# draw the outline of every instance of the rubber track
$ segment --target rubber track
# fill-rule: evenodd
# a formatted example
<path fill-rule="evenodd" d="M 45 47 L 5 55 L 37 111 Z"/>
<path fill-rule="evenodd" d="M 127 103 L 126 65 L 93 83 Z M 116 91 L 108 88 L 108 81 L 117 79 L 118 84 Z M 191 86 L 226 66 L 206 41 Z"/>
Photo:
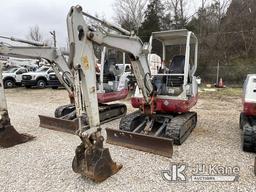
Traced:
<path fill-rule="evenodd" d="M 140 111 L 136 111 L 127 115 L 122 118 L 121 119 L 120 123 L 119 124 L 119 129 L 121 130 L 128 131 L 132 132 L 137 126 L 134 125 L 134 123 L 137 124 L 141 123 L 138 121 L 139 122 L 133 121 L 137 118 L 143 115 L 141 113 Z"/>
<path fill-rule="evenodd" d="M 167 124 L 165 135 L 166 137 L 174 139 L 174 144 L 179 145 L 181 145 L 186 139 L 190 134 L 195 127 L 196 126 L 197 118 L 197 114 L 194 112 L 188 112 L 177 116 L 172 119 L 171 119 L 170 123 Z M 193 120 L 194 118 L 194 122 L 190 122 Z M 186 126 L 191 126 L 187 128 Z"/>
<path fill-rule="evenodd" d="M 246 123 L 243 127 L 242 143 L 243 149 L 244 151 L 249 152 L 256 152 L 256 126 L 252 126 L 248 123 Z"/>
<path fill-rule="evenodd" d="M 248 121 L 248 119 L 246 115 L 242 112 L 240 113 L 240 117 L 239 126 L 242 131 L 243 129 L 243 128 Z"/>
<path fill-rule="evenodd" d="M 101 123 L 106 123 L 113 120 L 117 119 L 126 115 L 127 109 L 126 105 L 117 103 L 118 104 L 101 104 L 99 105 L 100 119 Z M 64 112 L 65 108 L 69 108 L 73 106 L 73 104 L 67 104 L 69 105 L 65 105 L 58 107 L 55 111 L 55 117 L 58 118 L 62 118 L 68 120 L 73 120 L 75 117 L 76 116 L 71 114 L 75 112 L 73 111 L 72 110 L 69 114 L 65 114 L 63 117 L 63 110 Z M 123 108 L 124 110 L 121 114 L 121 110 L 120 113 L 120 114 L 113 117 L 113 112 L 111 112 L 111 110 L 115 110 L 119 108 Z M 83 116 L 82 120 L 84 125 L 86 126 L 88 123 L 88 118 L 87 114 L 83 114 Z M 70 116 L 71 118 L 71 119 L 69 118 Z"/>
<path fill-rule="evenodd" d="M 66 104 L 68 105 L 63 105 L 56 108 L 54 116 L 57 118 L 59 118 L 67 114 L 63 114 L 64 109 L 67 108 L 74 106 L 74 104 Z"/>

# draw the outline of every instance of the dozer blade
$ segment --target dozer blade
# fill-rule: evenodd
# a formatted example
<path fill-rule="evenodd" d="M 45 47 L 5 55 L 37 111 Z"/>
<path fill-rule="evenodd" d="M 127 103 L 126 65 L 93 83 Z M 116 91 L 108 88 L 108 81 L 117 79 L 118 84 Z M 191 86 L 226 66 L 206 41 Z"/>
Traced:
<path fill-rule="evenodd" d="M 73 160 L 72 167 L 73 171 L 82 175 L 96 182 L 101 182 L 105 180 L 119 171 L 122 167 L 123 166 L 116 163 L 112 160 L 112 159 L 110 155 L 109 149 L 105 148 L 103 148 L 103 141 L 104 139 L 101 135 L 100 139 L 93 144 L 93 147 L 85 147 L 85 143 L 81 143 L 76 149 L 75 156 Z"/>
<path fill-rule="evenodd" d="M 39 115 L 40 123 L 40 125 L 38 126 L 45 128 L 57 131 L 59 131 L 74 134 L 78 128 L 78 121 L 77 119 L 73 120 L 68 120 L 57 118 L 47 116 Z"/>
<path fill-rule="evenodd" d="M 74 134 L 78 129 L 78 119 L 76 118 L 72 120 L 65 119 L 61 118 L 56 118 L 47 116 L 39 115 L 40 123 L 40 127 L 63 132 Z M 101 124 L 117 119 L 125 115 L 127 110 L 126 105 L 122 104 L 114 104 L 106 105 L 101 104 L 100 111 L 100 120 Z M 59 108 L 58 114 L 61 114 L 60 117 L 63 117 L 68 115 L 68 113 L 64 115 L 62 113 L 63 110 L 68 108 L 73 105 L 66 105 L 64 106 Z M 88 126 L 87 122 L 86 121 L 87 116 L 85 113 L 83 121 L 84 126 Z M 69 111 L 70 114 L 74 111 Z"/>
<path fill-rule="evenodd" d="M 107 143 L 121 146 L 125 147 L 142 151 L 151 153 L 167 157 L 172 157 L 173 151 L 173 140 L 171 139 L 160 137 L 156 137 L 148 135 L 138 134 L 140 133 L 129 132 L 121 130 L 106 128 L 107 135 L 107 139 L 106 141 Z"/>
<path fill-rule="evenodd" d="M 34 137 L 30 135 L 26 134 L 22 134 L 18 133 L 12 125 L 11 125 L 9 117 L 7 112 L 6 112 L 1 115 L 0 126 L 0 146 L 4 148 L 12 147 L 13 146 L 27 142 L 33 139 L 34 139 Z"/>

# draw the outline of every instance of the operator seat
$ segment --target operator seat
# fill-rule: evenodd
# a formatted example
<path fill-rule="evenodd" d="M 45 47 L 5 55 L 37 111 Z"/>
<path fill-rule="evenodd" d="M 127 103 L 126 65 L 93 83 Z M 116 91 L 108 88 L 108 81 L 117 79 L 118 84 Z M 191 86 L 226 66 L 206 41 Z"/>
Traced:
<path fill-rule="evenodd" d="M 185 57 L 184 55 L 176 55 L 178 56 L 174 56 L 169 66 L 169 72 L 172 74 L 178 73 L 182 74 L 184 73 Z"/>
<path fill-rule="evenodd" d="M 168 68 L 170 74 L 184 74 L 185 58 L 185 56 L 183 55 L 176 55 L 178 56 L 174 56 Z M 183 75 L 180 75 L 176 76 L 170 76 L 166 78 L 168 78 L 167 83 L 169 86 L 178 87 L 183 85 L 184 77 Z"/>
<path fill-rule="evenodd" d="M 104 65 L 103 79 L 103 83 L 108 83 L 108 81 L 114 81 L 115 79 L 115 77 L 112 71 L 110 71 L 110 66 L 114 64 L 113 63 L 110 59 L 106 59 Z"/>
<path fill-rule="evenodd" d="M 103 87 L 106 93 L 112 92 L 116 91 L 116 86 L 114 85 L 114 81 L 118 81 L 118 76 L 121 71 L 117 70 L 116 67 L 117 59 L 114 57 L 108 57 L 105 61 L 104 66 L 103 83 Z"/>

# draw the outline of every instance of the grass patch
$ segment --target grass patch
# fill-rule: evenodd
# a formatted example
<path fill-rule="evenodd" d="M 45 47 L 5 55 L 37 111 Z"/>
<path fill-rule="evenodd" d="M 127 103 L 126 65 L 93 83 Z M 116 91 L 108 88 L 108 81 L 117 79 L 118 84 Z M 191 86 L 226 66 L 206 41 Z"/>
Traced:
<path fill-rule="evenodd" d="M 202 90 L 199 92 L 199 96 L 208 97 L 222 98 L 223 97 L 241 97 L 242 95 L 242 88 L 225 88 L 221 89 L 215 88 L 199 88 Z M 214 90 L 213 89 L 217 91 L 211 91 L 209 90 Z"/>

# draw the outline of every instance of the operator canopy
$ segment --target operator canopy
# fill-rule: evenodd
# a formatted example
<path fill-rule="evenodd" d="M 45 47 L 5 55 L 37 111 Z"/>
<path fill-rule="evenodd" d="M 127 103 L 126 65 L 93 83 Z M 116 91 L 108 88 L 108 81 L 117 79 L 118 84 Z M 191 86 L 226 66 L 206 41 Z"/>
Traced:
<path fill-rule="evenodd" d="M 172 45 L 186 44 L 188 34 L 191 33 L 190 43 L 193 44 L 195 44 L 197 41 L 197 39 L 195 35 L 191 32 L 185 29 L 181 29 L 183 30 L 173 30 L 157 32 L 152 32 L 152 39 L 156 39 L 165 44 L 165 46 Z"/>

